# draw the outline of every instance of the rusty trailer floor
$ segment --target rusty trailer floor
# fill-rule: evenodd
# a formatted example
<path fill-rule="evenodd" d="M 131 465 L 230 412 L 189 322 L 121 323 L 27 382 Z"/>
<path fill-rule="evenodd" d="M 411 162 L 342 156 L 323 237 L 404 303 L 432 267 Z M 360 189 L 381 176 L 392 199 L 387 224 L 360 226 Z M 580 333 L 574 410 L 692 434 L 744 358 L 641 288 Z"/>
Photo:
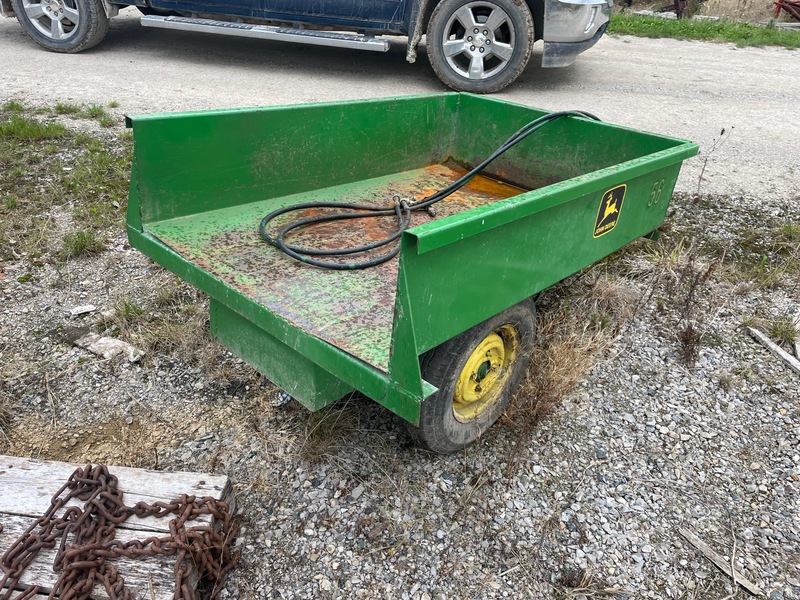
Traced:
<path fill-rule="evenodd" d="M 278 208 L 301 203 L 328 201 L 389 206 L 394 196 L 422 198 L 450 184 L 466 172 L 461 166 L 448 162 L 419 169 L 284 197 L 148 224 L 145 229 L 186 259 L 291 323 L 383 371 L 388 370 L 397 278 L 397 258 L 377 267 L 354 271 L 332 271 L 307 266 L 288 257 L 262 240 L 257 230 L 261 217 Z M 379 239 L 396 230 L 396 220 L 389 218 L 361 219 L 335 224 L 320 224 L 291 238 L 292 243 L 306 247 L 331 248 L 355 246 Z M 524 189 L 478 175 L 469 184 L 436 205 L 437 219 L 520 194 Z M 277 226 L 322 212 L 309 210 L 284 216 L 275 221 Z M 412 227 L 434 219 L 425 212 L 415 211 L 412 218 Z"/>

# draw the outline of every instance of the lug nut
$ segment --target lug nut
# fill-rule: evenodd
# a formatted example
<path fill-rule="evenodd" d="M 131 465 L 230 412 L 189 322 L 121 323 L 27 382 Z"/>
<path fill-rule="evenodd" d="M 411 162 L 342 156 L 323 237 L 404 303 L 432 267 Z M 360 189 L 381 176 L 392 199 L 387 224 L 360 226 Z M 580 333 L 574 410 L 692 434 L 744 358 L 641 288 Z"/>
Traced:
<path fill-rule="evenodd" d="M 491 44 L 491 40 L 486 40 L 486 45 L 490 45 Z"/>
<path fill-rule="evenodd" d="M 482 54 L 485 50 L 482 46 L 479 50 Z"/>
<path fill-rule="evenodd" d="M 473 44 L 470 48 L 471 51 L 474 51 L 475 50 L 475 46 Z"/>
<path fill-rule="evenodd" d="M 476 34 L 480 33 L 479 32 L 479 29 L 478 28 L 474 28 L 474 31 L 472 31 Z"/>
<path fill-rule="evenodd" d="M 473 37 L 472 36 L 468 36 L 467 40 L 471 42 L 473 39 Z"/>
<path fill-rule="evenodd" d="M 489 31 L 488 33 L 488 30 L 485 30 L 483 31 L 484 35 L 488 35 Z"/>

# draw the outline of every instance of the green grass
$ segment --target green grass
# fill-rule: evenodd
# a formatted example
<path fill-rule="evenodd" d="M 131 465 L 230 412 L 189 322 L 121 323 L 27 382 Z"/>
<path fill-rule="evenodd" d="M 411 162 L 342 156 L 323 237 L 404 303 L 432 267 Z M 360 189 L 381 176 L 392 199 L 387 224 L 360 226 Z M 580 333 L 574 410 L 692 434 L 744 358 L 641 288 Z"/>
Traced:
<path fill-rule="evenodd" d="M 76 104 L 57 103 L 55 107 L 55 113 L 63 115 L 75 115 L 81 112 L 81 106 Z"/>
<path fill-rule="evenodd" d="M 13 113 L 7 120 L 0 120 L 0 140 L 17 141 L 28 141 L 52 139 L 64 137 L 67 133 L 66 127 L 57 123 L 43 123 L 37 120 L 18 115 Z"/>
<path fill-rule="evenodd" d="M 97 227 L 108 227 L 120 221 L 128 189 L 128 173 L 129 165 L 127 156 L 103 148 L 91 150 L 80 158 L 63 181 L 64 186 L 81 198 L 73 212 L 73 218 L 85 225 Z"/>
<path fill-rule="evenodd" d="M 79 119 L 90 119 L 97 120 L 101 126 L 107 128 L 118 124 L 118 119 L 111 115 L 104 106 L 97 104 L 86 105 L 66 103 L 57 103 L 54 109 L 54 113 L 58 115 L 67 115 Z M 119 106 L 119 102 L 113 101 L 108 104 L 108 108 L 115 108 Z M 24 108 L 21 104 L 17 103 L 15 110 L 23 110 Z"/>
<path fill-rule="evenodd" d="M 81 230 L 65 234 L 63 239 L 64 251 L 64 255 L 68 258 L 72 258 L 100 253 L 105 247 L 105 243 L 94 230 Z"/>
<path fill-rule="evenodd" d="M 136 322 L 145 314 L 145 310 L 139 305 L 133 302 L 123 300 L 116 304 L 115 309 L 116 315 L 125 322 L 129 324 Z"/>
<path fill-rule="evenodd" d="M 793 320 L 785 317 L 774 320 L 767 329 L 768 336 L 779 343 L 791 343 L 798 339 L 800 340 L 797 326 L 794 324 Z"/>
<path fill-rule="evenodd" d="M 95 104 L 89 106 L 85 108 L 82 114 L 89 118 L 98 119 L 108 114 L 104 107 L 100 105 Z"/>
<path fill-rule="evenodd" d="M 613 34 L 622 34 L 642 37 L 661 38 L 667 37 L 683 40 L 695 40 L 733 43 L 740 47 L 755 46 L 779 46 L 791 49 L 800 49 L 800 32 L 771 26 L 764 27 L 723 19 L 715 20 L 672 19 L 616 13 L 612 15 L 607 32 Z"/>
<path fill-rule="evenodd" d="M 131 144 L 130 138 L 122 136 L 112 141 L 104 141 L 87 134 L 75 132 L 62 124 L 47 122 L 47 116 L 41 118 L 36 108 L 8 102 L 0 106 L 0 261 L 49 253 L 57 259 L 99 251 L 110 227 L 120 231 L 124 229 L 124 215 L 127 199 Z M 87 118 L 76 112 L 73 105 L 59 104 L 56 109 L 49 108 L 46 115 L 69 114 L 76 119 Z M 72 220 L 66 231 L 58 227 L 59 220 L 54 218 L 59 212 L 71 214 Z"/>
<path fill-rule="evenodd" d="M 780 226 L 778 232 L 780 237 L 784 243 L 789 243 L 800 242 L 800 222 L 795 223 L 787 223 Z"/>
<path fill-rule="evenodd" d="M 2 109 L 8 112 L 20 112 L 25 109 L 24 105 L 18 101 L 14 100 L 9 100 L 3 104 Z"/>

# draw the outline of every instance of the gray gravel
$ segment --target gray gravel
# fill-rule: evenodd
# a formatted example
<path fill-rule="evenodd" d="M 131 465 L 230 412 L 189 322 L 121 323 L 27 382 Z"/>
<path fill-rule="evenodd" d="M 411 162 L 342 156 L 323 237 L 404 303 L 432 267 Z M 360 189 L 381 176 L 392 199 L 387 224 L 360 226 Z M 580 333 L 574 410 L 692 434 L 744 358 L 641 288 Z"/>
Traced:
<path fill-rule="evenodd" d="M 77 461 L 94 460 L 164 469 L 208 470 L 226 473 L 233 479 L 242 528 L 236 543 L 241 557 L 224 590 L 223 598 L 587 598 L 613 594 L 623 598 L 726 598 L 735 592 L 731 581 L 677 535 L 679 525 L 697 533 L 775 600 L 800 600 L 800 379 L 740 331 L 742 321 L 756 315 L 800 314 L 799 286 L 789 280 L 767 290 L 719 272 L 698 301 L 698 320 L 711 335 L 692 367 L 681 362 L 674 307 L 664 302 L 666 281 L 650 282 L 655 270 L 646 245 L 639 245 L 606 268 L 631 290 L 638 310 L 581 383 L 526 437 L 504 421 L 462 454 L 440 458 L 411 447 L 399 421 L 363 397 L 346 400 L 320 419 L 295 405 L 273 406 L 274 388 L 209 340 L 207 357 L 196 361 L 177 352 L 160 352 L 138 363 L 100 359 L 63 341 L 65 329 L 91 324 L 97 315 L 70 316 L 70 309 L 91 304 L 107 312 L 119 298 L 133 298 L 154 310 L 153 297 L 171 278 L 129 247 L 119 231 L 111 248 L 97 258 L 41 265 L 31 283 L 16 280 L 31 269 L 24 259 L 4 266 L 0 287 L 0 362 L 5 385 L 19 406 L 18 424 L 0 451 Z M 800 220 L 800 124 L 779 117 L 787 105 L 800 105 L 797 53 L 670 41 L 607 38 L 572 69 L 556 73 L 530 67 L 519 84 L 500 97 L 548 108 L 585 108 L 608 120 L 701 141 L 705 152 L 686 167 L 679 188 L 694 193 L 705 157 L 704 198 L 683 197 L 670 216 L 672 239 L 709 240 L 733 249 L 744 229 Z M 113 22 L 108 44 L 78 58 L 39 53 L 10 21 L 0 21 L 0 54 L 5 60 L 0 99 L 20 98 L 33 103 L 119 101 L 126 112 L 249 105 L 440 91 L 426 64 L 406 67 L 395 50 L 387 58 L 244 42 L 144 32 L 129 19 Z M 31 59 L 47 58 L 54 70 L 80 60 L 81 85 L 30 69 Z M 722 127 L 735 131 L 713 154 L 709 146 Z"/>

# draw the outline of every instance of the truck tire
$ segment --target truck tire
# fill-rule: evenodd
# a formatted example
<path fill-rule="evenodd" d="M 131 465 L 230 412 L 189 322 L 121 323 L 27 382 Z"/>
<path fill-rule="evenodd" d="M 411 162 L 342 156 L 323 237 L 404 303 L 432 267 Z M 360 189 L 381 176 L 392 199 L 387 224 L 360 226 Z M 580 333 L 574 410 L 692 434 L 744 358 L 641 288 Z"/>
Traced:
<path fill-rule="evenodd" d="M 419 427 L 409 426 L 410 435 L 419 445 L 437 453 L 446 454 L 460 450 L 476 440 L 498 419 L 508 404 L 511 394 L 529 365 L 535 330 L 535 309 L 532 299 L 516 305 L 462 333 L 425 354 L 421 364 L 423 379 L 436 386 L 438 391 L 422 402 Z"/>
<path fill-rule="evenodd" d="M 525 1 L 503 0 L 442 0 L 433 11 L 427 28 L 426 41 L 429 57 L 433 70 L 443 83 L 455 90 L 479 93 L 492 93 L 504 88 L 516 80 L 525 68 L 530 58 L 535 37 L 533 19 L 530 11 Z"/>
<path fill-rule="evenodd" d="M 109 19 L 100 0 L 12 0 L 14 10 L 20 23 L 30 37 L 41 46 L 51 51 L 65 53 L 76 53 L 94 46 L 103 40 L 109 28 Z"/>

